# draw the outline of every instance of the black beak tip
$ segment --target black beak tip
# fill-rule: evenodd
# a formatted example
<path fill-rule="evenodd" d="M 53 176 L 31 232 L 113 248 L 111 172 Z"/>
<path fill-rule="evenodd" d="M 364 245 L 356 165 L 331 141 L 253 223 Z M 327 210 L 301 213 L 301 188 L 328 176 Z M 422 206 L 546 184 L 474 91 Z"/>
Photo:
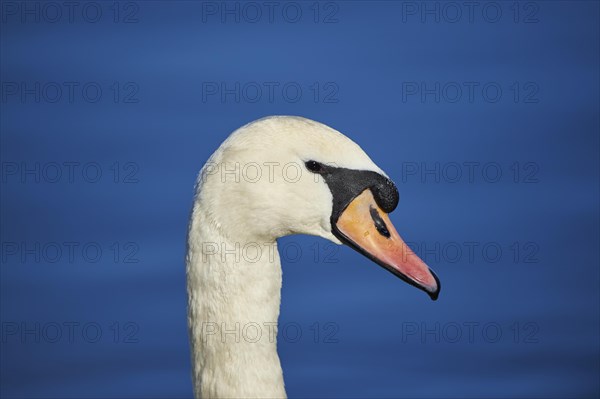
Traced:
<path fill-rule="evenodd" d="M 436 290 L 431 292 L 429 291 L 427 291 L 427 292 L 430 297 L 432 301 L 436 301 L 438 299 L 440 290 L 441 290 L 441 284 L 439 279 L 436 274 L 432 271 L 430 269 L 430 271 L 434 278 L 436 282 L 437 288 Z"/>
<path fill-rule="evenodd" d="M 428 293 L 432 301 L 437 301 L 437 300 L 439 296 L 439 290 L 437 291 Z"/>

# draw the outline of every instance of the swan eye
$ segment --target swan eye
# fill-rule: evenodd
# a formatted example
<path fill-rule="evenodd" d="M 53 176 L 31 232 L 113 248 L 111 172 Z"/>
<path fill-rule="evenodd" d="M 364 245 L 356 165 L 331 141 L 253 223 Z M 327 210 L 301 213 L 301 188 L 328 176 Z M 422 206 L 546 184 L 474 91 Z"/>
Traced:
<path fill-rule="evenodd" d="M 323 171 L 323 169 L 322 164 L 312 160 L 310 160 L 305 162 L 305 165 L 308 170 L 314 173 L 319 173 Z"/>

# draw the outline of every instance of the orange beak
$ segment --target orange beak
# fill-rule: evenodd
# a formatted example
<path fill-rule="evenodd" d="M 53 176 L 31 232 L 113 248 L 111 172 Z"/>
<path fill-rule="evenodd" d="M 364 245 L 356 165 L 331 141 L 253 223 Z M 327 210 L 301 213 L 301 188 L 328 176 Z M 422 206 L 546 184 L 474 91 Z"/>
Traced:
<path fill-rule="evenodd" d="M 366 189 L 352 201 L 340 215 L 335 224 L 335 229 L 340 239 L 408 283 L 427 292 L 432 300 L 436 300 L 440 290 L 440 284 L 438 278 L 420 258 L 410 249 L 397 232 L 386 213 L 377 205 L 370 189 Z"/>

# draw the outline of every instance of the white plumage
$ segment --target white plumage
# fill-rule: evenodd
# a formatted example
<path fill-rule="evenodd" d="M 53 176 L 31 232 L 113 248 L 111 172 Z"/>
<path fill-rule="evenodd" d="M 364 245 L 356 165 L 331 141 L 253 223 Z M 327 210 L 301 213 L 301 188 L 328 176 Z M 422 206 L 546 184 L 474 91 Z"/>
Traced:
<path fill-rule="evenodd" d="M 259 398 L 280 398 L 286 396 L 282 371 L 276 349 L 275 328 L 279 316 L 282 272 L 276 245 L 276 238 L 292 234 L 316 235 L 340 244 L 333 234 L 330 220 L 332 208 L 332 193 L 320 176 L 308 172 L 304 165 L 307 160 L 315 159 L 349 169 L 368 170 L 384 175 L 359 146 L 337 131 L 320 123 L 300 117 L 274 116 L 255 121 L 233 132 L 211 157 L 199 175 L 188 235 L 187 274 L 189 302 L 188 316 L 192 354 L 194 390 L 196 397 Z"/>

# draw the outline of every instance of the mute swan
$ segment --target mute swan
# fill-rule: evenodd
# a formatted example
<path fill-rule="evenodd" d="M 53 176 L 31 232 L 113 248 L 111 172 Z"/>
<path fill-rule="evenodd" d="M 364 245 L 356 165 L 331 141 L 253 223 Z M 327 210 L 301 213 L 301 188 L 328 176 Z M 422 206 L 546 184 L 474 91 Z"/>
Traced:
<path fill-rule="evenodd" d="M 438 277 L 407 247 L 386 215 L 395 209 L 399 198 L 395 185 L 352 140 L 330 127 L 305 118 L 289 116 L 271 116 L 249 123 L 232 133 L 212 155 L 199 174 L 189 228 L 186 262 L 188 301 L 188 318 L 192 357 L 194 393 L 196 397 L 239 398 L 286 398 L 282 371 L 276 348 L 276 325 L 279 313 L 282 272 L 275 239 L 292 234 L 308 234 L 322 237 L 338 244 L 347 244 L 405 281 L 427 292 L 434 301 L 440 290 Z"/>

